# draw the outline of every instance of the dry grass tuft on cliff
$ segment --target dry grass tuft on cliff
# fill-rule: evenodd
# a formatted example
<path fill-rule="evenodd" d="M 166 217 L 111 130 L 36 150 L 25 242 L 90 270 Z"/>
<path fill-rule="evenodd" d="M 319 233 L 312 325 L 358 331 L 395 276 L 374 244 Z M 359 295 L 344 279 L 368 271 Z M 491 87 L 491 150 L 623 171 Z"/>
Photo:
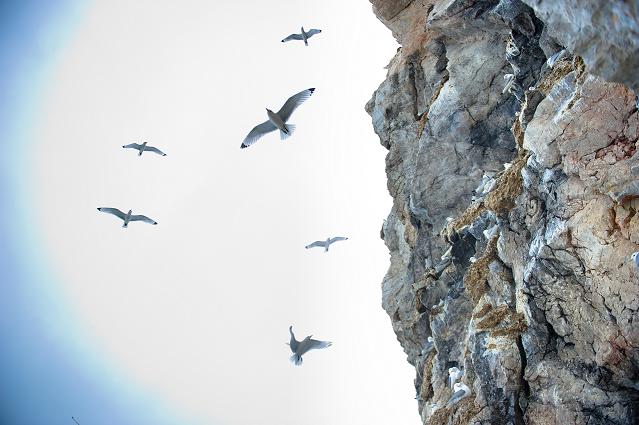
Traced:
<path fill-rule="evenodd" d="M 487 194 L 483 202 L 486 208 L 496 213 L 503 213 L 512 209 L 515 205 L 515 199 L 521 194 L 523 186 L 523 180 L 521 172 L 527 161 L 530 154 L 526 151 L 520 150 L 518 155 L 511 165 L 498 179 L 494 190 Z"/>
<path fill-rule="evenodd" d="M 464 278 L 464 285 L 465 289 L 470 295 L 473 301 L 477 303 L 481 297 L 485 294 L 488 288 L 487 281 L 490 272 L 489 269 L 489 264 L 497 258 L 497 242 L 499 235 L 495 235 L 489 242 L 483 255 L 473 263 L 470 265 Z"/>

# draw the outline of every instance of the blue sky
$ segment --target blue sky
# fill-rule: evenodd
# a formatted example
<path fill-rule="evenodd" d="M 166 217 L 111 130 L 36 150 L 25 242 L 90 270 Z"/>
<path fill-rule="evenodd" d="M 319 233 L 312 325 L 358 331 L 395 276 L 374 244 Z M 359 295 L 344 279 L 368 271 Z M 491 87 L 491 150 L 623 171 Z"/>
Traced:
<path fill-rule="evenodd" d="M 31 125 L 40 103 L 39 94 L 67 41 L 71 37 L 83 13 L 84 2 L 27 0 L 0 3 L 0 69 L 4 70 L 0 83 L 0 223 L 0 365 L 0 424 L 72 424 L 71 415 L 75 416 L 81 423 L 168 423 L 154 416 L 167 417 L 167 412 L 158 412 L 153 403 L 142 398 L 126 385 L 119 385 L 116 376 L 110 377 L 104 363 L 86 343 L 58 290 L 58 284 L 48 271 L 47 260 L 39 249 L 37 227 L 31 223 L 30 196 L 25 190 L 29 164 L 26 154 L 33 143 Z"/>

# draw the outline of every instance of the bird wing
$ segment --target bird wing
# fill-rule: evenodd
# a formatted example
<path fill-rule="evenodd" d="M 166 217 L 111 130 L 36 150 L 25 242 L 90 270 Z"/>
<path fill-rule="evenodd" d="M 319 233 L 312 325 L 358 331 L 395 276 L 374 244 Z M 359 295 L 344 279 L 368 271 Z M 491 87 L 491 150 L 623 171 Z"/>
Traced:
<path fill-rule="evenodd" d="M 346 237 L 334 237 L 329 239 L 329 244 L 331 244 L 338 241 L 343 241 L 349 239 Z"/>
<path fill-rule="evenodd" d="M 312 243 L 304 247 L 307 249 L 315 247 L 325 247 L 325 241 L 316 241 Z"/>
<path fill-rule="evenodd" d="M 287 42 L 293 40 L 303 40 L 303 36 L 300 34 L 292 34 L 282 40 L 282 42 Z"/>
<path fill-rule="evenodd" d="M 118 209 L 114 208 L 108 208 L 100 207 L 102 208 L 98 208 L 97 207 L 98 211 L 109 214 L 113 215 L 123 220 L 124 220 L 126 216 L 127 215 Z"/>
<path fill-rule="evenodd" d="M 326 348 L 332 345 L 332 342 L 326 341 L 321 341 L 312 339 L 308 337 L 300 342 L 298 347 L 297 354 L 302 355 L 307 352 L 314 349 L 321 349 Z"/>
<path fill-rule="evenodd" d="M 131 148 L 138 149 L 142 146 L 136 143 L 130 143 L 132 144 L 124 145 L 123 148 Z"/>
<path fill-rule="evenodd" d="M 130 221 L 142 221 L 150 224 L 157 225 L 157 222 L 146 216 L 142 215 L 132 215 L 130 219 Z"/>
<path fill-rule="evenodd" d="M 166 154 L 159 149 L 155 147 L 149 146 L 148 145 L 145 149 L 145 151 L 147 151 L 154 152 L 163 156 L 166 156 Z"/>
<path fill-rule="evenodd" d="M 299 346 L 299 343 L 295 338 L 294 334 L 292 330 L 292 325 L 289 329 L 290 335 L 291 335 L 289 345 L 291 349 L 294 353 L 296 352 Z"/>
<path fill-rule="evenodd" d="M 307 37 L 309 37 L 309 38 L 316 34 L 321 33 L 321 30 L 317 29 L 310 29 L 310 30 L 305 33 L 307 33 Z"/>
<path fill-rule="evenodd" d="M 262 123 L 254 127 L 245 138 L 242 144 L 241 143 L 241 148 L 245 148 L 251 145 L 264 135 L 268 133 L 276 130 L 275 126 L 270 120 Z"/>
<path fill-rule="evenodd" d="M 447 404 L 447 406 L 449 406 L 464 398 L 466 395 L 466 390 L 465 392 L 462 388 L 454 393 Z"/>
<path fill-rule="evenodd" d="M 309 88 L 298 93 L 290 97 L 285 103 L 282 107 L 277 113 L 281 119 L 286 123 L 296 108 L 300 106 L 304 102 L 313 94 L 315 88 Z"/>

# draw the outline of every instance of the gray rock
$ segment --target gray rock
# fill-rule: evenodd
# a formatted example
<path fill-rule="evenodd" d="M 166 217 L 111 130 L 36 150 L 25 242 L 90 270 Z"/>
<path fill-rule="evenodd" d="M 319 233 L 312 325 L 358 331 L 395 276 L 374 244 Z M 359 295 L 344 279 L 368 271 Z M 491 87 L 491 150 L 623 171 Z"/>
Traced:
<path fill-rule="evenodd" d="M 393 205 L 382 231 L 391 255 L 390 267 L 382 283 L 382 303 L 411 365 L 415 365 L 419 412 L 425 424 L 639 424 L 639 271 L 629 255 L 639 250 L 639 160 L 639 115 L 634 94 L 637 56 L 636 2 L 613 1 L 457 0 L 405 1 L 373 0 L 374 10 L 402 46 L 388 66 L 388 75 L 366 106 L 382 145 L 387 149 L 386 168 Z M 463 369 L 470 395 L 446 406 L 451 397 L 448 370 Z M 503 91 L 506 73 L 522 88 L 521 101 Z M 422 347 L 436 347 L 423 355 Z M 550 63 L 546 59 L 561 51 Z"/>

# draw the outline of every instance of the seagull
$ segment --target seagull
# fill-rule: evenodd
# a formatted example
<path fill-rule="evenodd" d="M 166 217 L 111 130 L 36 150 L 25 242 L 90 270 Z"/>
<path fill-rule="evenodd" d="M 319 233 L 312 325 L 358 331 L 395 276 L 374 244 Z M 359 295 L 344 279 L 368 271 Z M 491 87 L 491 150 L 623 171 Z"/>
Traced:
<path fill-rule="evenodd" d="M 142 145 L 135 143 L 133 143 L 128 145 L 124 145 L 121 147 L 126 148 L 130 148 L 135 149 L 139 151 L 138 156 L 142 156 L 142 153 L 145 151 L 153 152 L 159 154 L 163 156 L 167 155 L 157 148 L 151 146 L 147 146 L 148 142 L 144 142 Z"/>
<path fill-rule="evenodd" d="M 465 383 L 459 382 L 461 383 L 455 383 L 453 388 L 454 392 L 450 399 L 446 405 L 447 408 L 454 404 L 470 395 L 471 391 L 469 387 Z"/>
<path fill-rule="evenodd" d="M 434 347 L 434 341 L 431 335 L 427 338 L 427 342 L 424 345 L 421 351 L 421 355 L 424 356 L 430 353 Z"/>
<path fill-rule="evenodd" d="M 312 29 L 308 31 L 305 31 L 303 27 L 301 27 L 301 33 L 299 34 L 292 34 L 282 40 L 282 42 L 287 42 L 293 40 L 303 40 L 306 46 L 308 46 L 308 42 L 307 40 L 311 37 L 316 34 L 321 33 L 321 30 L 317 29 Z"/>
<path fill-rule="evenodd" d="M 312 335 L 307 336 L 303 341 L 297 341 L 294 334 L 292 330 L 292 326 L 290 326 L 289 330 L 291 337 L 290 336 L 290 342 L 286 344 L 290 346 L 291 350 L 294 354 L 290 357 L 290 361 L 294 364 L 299 366 L 303 363 L 302 355 L 309 351 L 313 349 L 321 349 L 326 348 L 332 345 L 332 342 L 326 341 L 320 341 L 311 339 Z"/>
<path fill-rule="evenodd" d="M 114 208 L 106 208 L 102 207 L 97 209 L 98 211 L 113 215 L 119 218 L 124 221 L 123 226 L 121 227 L 127 228 L 129 223 L 133 221 L 142 221 L 150 224 L 157 225 L 158 223 L 150 218 L 146 216 L 142 215 L 132 215 L 132 210 L 129 210 L 126 214 L 118 209 Z"/>
<path fill-rule="evenodd" d="M 631 256 L 631 258 L 637 267 L 639 267 L 639 252 L 634 252 Z"/>
<path fill-rule="evenodd" d="M 292 135 L 295 129 L 295 125 L 291 124 L 286 124 L 295 109 L 308 99 L 314 92 L 316 88 L 309 88 L 298 93 L 289 98 L 277 113 L 267 109 L 268 120 L 258 125 L 251 130 L 244 140 L 240 147 L 245 148 L 253 144 L 260 138 L 266 134 L 279 129 L 281 140 L 284 140 Z"/>
<path fill-rule="evenodd" d="M 72 416 L 72 420 L 78 425 L 80 425 L 78 421 Z"/>
<path fill-rule="evenodd" d="M 333 242 L 342 241 L 349 239 L 346 237 L 336 237 L 332 238 L 328 237 L 325 241 L 316 241 L 304 247 L 308 249 L 315 247 L 322 247 L 326 250 L 324 251 L 328 253 L 329 247 Z"/>
<path fill-rule="evenodd" d="M 463 374 L 461 370 L 457 367 L 453 367 L 448 369 L 449 377 L 449 385 L 452 389 L 454 385 L 459 379 L 460 379 Z"/>

